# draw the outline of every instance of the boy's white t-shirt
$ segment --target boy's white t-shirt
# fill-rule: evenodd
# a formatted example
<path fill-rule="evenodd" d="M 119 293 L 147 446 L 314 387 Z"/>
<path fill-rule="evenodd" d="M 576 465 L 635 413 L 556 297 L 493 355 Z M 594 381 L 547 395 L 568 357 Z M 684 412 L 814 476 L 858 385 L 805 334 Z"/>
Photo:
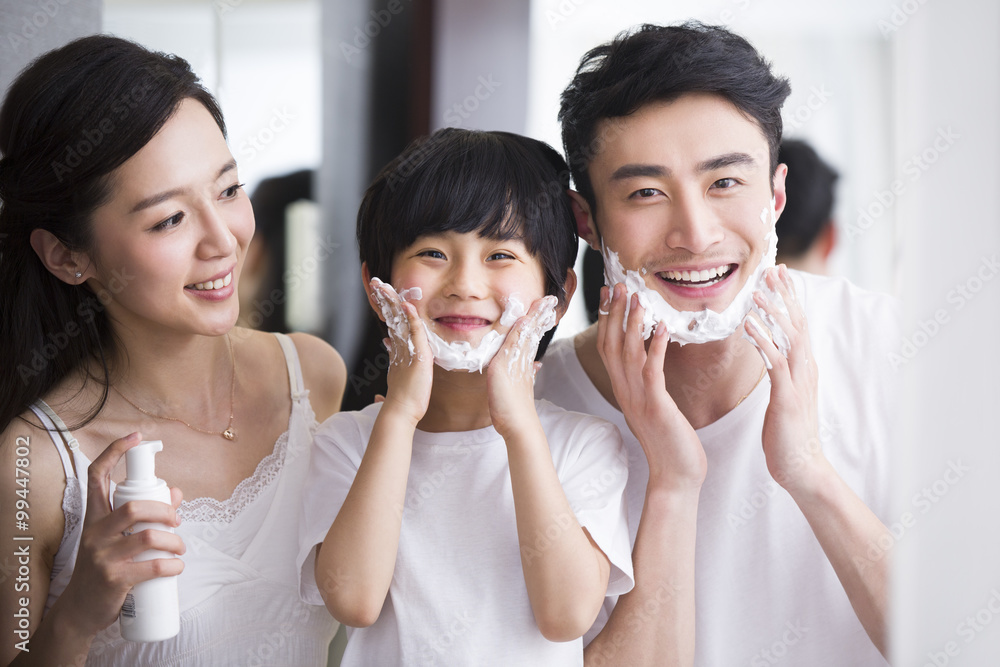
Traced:
<path fill-rule="evenodd" d="M 505 442 L 492 426 L 474 431 L 437 433 L 415 431 L 395 572 L 379 619 L 369 628 L 347 628 L 348 645 L 341 665 L 582 665 L 582 639 L 556 644 L 545 639 L 534 622 L 522 569 Z M 564 410 L 545 401 L 536 401 L 537 411 L 548 441 L 556 471 L 576 517 L 554 517 L 552 536 L 578 520 L 611 561 L 608 595 L 623 594 L 632 588 L 631 555 L 624 493 L 627 459 L 618 428 L 600 419 Z M 305 483 L 298 561 L 301 597 L 309 603 L 323 604 L 315 578 L 315 546 L 322 542 L 344 501 L 357 472 L 381 404 L 374 404 L 360 411 L 334 414 L 316 432 L 310 470 Z M 545 558 L 546 537 L 524 550 L 525 557 Z"/>
<path fill-rule="evenodd" d="M 865 667 L 886 665 L 859 622 L 834 571 L 798 506 L 768 473 L 760 438 L 771 386 L 767 376 L 738 407 L 696 432 L 707 455 L 708 471 L 699 499 L 696 550 L 696 666 L 705 667 L 800 665 L 811 667 Z M 882 521 L 888 523 L 889 463 L 895 374 L 887 357 L 900 343 L 898 302 L 888 296 L 865 291 L 844 280 L 790 271 L 808 322 L 812 349 L 819 371 L 819 437 L 824 453 L 840 475 Z M 649 475 L 645 455 L 621 413 L 602 397 L 579 364 L 572 338 L 550 344 L 536 380 L 536 395 L 567 408 L 600 416 L 620 427 L 630 460 L 627 488 L 631 538 L 634 543 Z M 688 392 L 704 392 L 719 369 L 710 366 L 689 385 Z M 617 598 L 610 596 L 594 627 L 584 638 L 588 643 L 604 625 Z M 887 556 L 886 549 L 873 545 L 869 553 L 872 563 Z"/>

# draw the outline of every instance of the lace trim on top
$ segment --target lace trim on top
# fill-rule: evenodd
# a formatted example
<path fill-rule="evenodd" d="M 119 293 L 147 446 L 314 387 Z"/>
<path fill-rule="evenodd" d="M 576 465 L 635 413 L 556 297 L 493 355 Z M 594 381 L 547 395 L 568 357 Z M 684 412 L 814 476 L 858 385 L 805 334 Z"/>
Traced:
<path fill-rule="evenodd" d="M 278 475 L 282 469 L 288 446 L 289 431 L 285 431 L 278 439 L 273 452 L 261 460 L 251 476 L 241 481 L 227 500 L 222 501 L 209 497 L 196 498 L 189 502 L 183 500 L 177 512 L 183 521 L 220 523 L 225 524 L 233 522 L 243 510 L 253 503 Z"/>
<path fill-rule="evenodd" d="M 80 523 L 83 515 L 82 492 L 79 480 L 75 477 L 67 477 L 62 506 L 64 514 L 64 532 L 57 553 L 61 553 Z"/>

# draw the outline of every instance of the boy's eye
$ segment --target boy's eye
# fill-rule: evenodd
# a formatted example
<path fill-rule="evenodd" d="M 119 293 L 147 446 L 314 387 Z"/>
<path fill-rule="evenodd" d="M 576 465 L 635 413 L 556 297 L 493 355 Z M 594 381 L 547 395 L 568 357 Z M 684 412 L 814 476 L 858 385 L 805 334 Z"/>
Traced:
<path fill-rule="evenodd" d="M 418 251 L 417 256 L 428 257 L 439 259 L 445 259 L 445 255 L 441 251 L 435 250 L 423 250 L 419 252 Z"/>
<path fill-rule="evenodd" d="M 184 216 L 184 213 L 179 212 L 152 227 L 150 231 L 163 231 L 175 227 L 180 223 Z"/>

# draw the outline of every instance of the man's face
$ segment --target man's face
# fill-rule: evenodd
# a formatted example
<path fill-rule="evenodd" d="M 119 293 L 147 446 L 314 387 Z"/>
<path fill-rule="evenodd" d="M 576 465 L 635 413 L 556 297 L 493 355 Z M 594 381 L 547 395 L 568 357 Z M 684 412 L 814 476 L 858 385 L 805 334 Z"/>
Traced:
<path fill-rule="evenodd" d="M 689 93 L 672 102 L 648 104 L 629 116 L 601 121 L 596 133 L 606 138 L 603 149 L 591 160 L 589 172 L 597 207 L 585 217 L 587 241 L 617 252 L 624 269 L 643 270 L 647 287 L 661 294 L 674 309 L 688 311 L 712 310 L 720 313 L 730 304 L 759 263 L 766 248 L 764 237 L 770 229 L 770 214 L 762 223 L 762 210 L 770 209 L 772 197 L 768 145 L 758 125 L 725 99 L 713 94 Z M 784 208 L 784 166 L 773 177 L 775 216 Z"/>

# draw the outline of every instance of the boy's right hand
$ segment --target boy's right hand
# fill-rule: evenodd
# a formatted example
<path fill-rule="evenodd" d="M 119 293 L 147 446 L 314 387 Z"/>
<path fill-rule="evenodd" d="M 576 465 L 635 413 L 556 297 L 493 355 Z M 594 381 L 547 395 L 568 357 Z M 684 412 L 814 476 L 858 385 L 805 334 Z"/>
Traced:
<path fill-rule="evenodd" d="M 374 298 L 379 305 L 390 335 L 384 341 L 390 356 L 390 364 L 387 377 L 388 388 L 382 409 L 396 411 L 418 423 L 423 418 L 428 408 L 433 378 L 433 356 L 428 343 L 425 327 L 413 304 L 403 301 L 392 286 L 372 277 L 370 286 Z"/>

